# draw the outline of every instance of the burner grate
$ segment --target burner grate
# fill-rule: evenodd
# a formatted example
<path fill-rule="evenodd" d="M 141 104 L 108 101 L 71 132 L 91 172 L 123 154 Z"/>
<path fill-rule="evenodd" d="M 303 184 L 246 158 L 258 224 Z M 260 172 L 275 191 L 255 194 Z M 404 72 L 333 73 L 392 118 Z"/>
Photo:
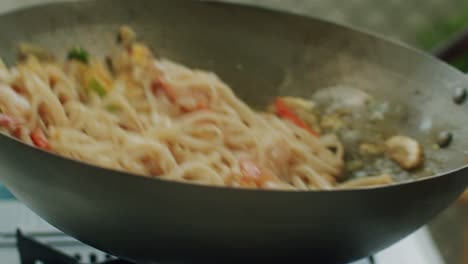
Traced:
<path fill-rule="evenodd" d="M 109 255 L 106 255 L 107 260 L 103 262 L 98 262 L 97 254 L 93 253 L 89 253 L 89 262 L 82 262 L 83 258 L 81 254 L 78 254 L 72 257 L 57 250 L 53 248 L 41 243 L 33 239 L 23 235 L 21 231 L 18 229 L 16 233 L 17 245 L 21 261 L 21 264 L 82 264 L 87 263 L 92 264 L 96 263 L 105 264 L 133 264 L 133 263 L 126 261 L 114 258 Z"/>
<path fill-rule="evenodd" d="M 22 263 L 18 248 L 18 244 L 24 245 L 24 241 L 34 241 L 28 246 L 33 246 L 37 243 L 44 245 L 55 250 L 55 251 L 68 257 L 78 264 L 101 264 L 105 263 L 118 264 L 129 264 L 129 262 L 117 260 L 104 252 L 89 246 L 65 234 L 52 226 L 39 217 L 25 206 L 17 201 L 2 201 L 0 197 L 0 263 L 17 264 L 27 263 L 38 264 L 62 264 L 58 261 L 48 262 L 40 254 L 26 253 L 31 255 L 36 258 L 30 258 L 23 251 Z M 352 263 L 353 264 L 387 264 L 400 263 L 423 264 L 443 264 L 444 262 L 441 258 L 438 251 L 433 242 L 427 229 L 423 228 L 389 248 L 382 251 L 374 256 L 375 262 L 368 258 Z M 18 233 L 13 232 L 18 229 L 22 231 Z"/>
<path fill-rule="evenodd" d="M 89 253 L 89 257 L 87 261 L 83 261 L 83 256 L 79 254 L 72 256 L 66 254 L 47 245 L 41 243 L 31 238 L 26 236 L 18 229 L 16 233 L 17 246 L 22 264 L 135 264 L 131 262 L 115 258 L 106 254 L 106 258 L 103 262 L 99 261 L 96 254 L 92 252 Z M 375 264 L 373 257 L 360 262 L 356 262 L 356 264 Z"/>

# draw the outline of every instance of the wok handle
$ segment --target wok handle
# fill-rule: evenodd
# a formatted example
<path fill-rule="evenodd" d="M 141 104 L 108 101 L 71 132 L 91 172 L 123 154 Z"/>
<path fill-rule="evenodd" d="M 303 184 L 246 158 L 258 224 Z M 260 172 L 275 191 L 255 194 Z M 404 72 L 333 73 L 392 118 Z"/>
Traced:
<path fill-rule="evenodd" d="M 462 57 L 468 54 L 468 31 L 466 31 L 456 36 L 434 51 L 433 54 L 440 59 L 448 63 L 452 63 L 457 59 Z"/>

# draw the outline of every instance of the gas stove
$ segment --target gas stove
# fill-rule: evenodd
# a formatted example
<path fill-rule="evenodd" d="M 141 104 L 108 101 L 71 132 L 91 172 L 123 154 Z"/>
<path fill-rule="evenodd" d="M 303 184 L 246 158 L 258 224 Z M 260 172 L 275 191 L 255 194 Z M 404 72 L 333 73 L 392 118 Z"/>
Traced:
<path fill-rule="evenodd" d="M 133 264 L 133 263 L 121 260 L 82 243 L 66 235 L 43 220 L 24 205 L 5 193 L 0 185 L 0 263 L 17 264 L 82 264 L 95 263 L 118 264 Z M 393 246 L 373 256 L 350 264 L 444 264 L 444 263 L 426 228 L 422 228 Z"/>

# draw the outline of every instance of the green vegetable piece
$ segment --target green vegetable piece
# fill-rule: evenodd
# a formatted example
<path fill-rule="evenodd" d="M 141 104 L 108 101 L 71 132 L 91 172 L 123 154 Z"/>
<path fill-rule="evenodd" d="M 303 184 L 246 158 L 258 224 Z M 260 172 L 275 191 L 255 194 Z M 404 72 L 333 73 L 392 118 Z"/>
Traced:
<path fill-rule="evenodd" d="M 106 106 L 106 108 L 109 112 L 114 113 L 119 112 L 121 109 L 122 108 L 118 105 L 112 104 L 110 104 Z"/>
<path fill-rule="evenodd" d="M 94 79 L 93 79 L 89 82 L 88 87 L 90 90 L 95 92 L 101 97 L 105 96 L 107 92 L 105 88 L 98 80 Z"/>
<path fill-rule="evenodd" d="M 82 48 L 78 46 L 76 46 L 69 51 L 68 55 L 68 59 L 71 60 L 75 60 L 80 61 L 84 63 L 88 63 L 89 61 L 89 55 L 87 51 Z"/>

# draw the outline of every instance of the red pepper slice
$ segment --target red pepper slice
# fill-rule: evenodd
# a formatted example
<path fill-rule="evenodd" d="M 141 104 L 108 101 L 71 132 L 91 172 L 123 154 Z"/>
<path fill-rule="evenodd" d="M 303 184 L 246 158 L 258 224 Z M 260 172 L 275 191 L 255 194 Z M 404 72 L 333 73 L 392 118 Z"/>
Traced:
<path fill-rule="evenodd" d="M 242 175 L 240 179 L 240 184 L 243 186 L 250 186 L 255 187 L 253 186 L 261 187 L 267 182 L 273 179 L 272 178 L 272 177 L 263 171 L 262 170 L 260 166 L 254 162 L 250 160 L 240 160 L 240 167 Z"/>
<path fill-rule="evenodd" d="M 50 76 L 49 79 L 49 86 L 53 88 L 56 86 L 57 82 L 57 78 L 53 77 L 55 76 Z"/>
<path fill-rule="evenodd" d="M 12 84 L 11 86 L 15 92 L 17 92 L 19 94 L 24 94 L 26 90 L 27 89 L 23 86 L 16 84 Z"/>
<path fill-rule="evenodd" d="M 21 139 L 23 131 L 22 127 L 20 126 L 19 126 L 15 128 L 12 133 L 13 136 L 19 139 Z"/>
<path fill-rule="evenodd" d="M 179 96 L 162 77 L 157 79 L 153 82 L 151 86 L 153 94 L 156 95 L 161 91 L 167 96 L 172 103 L 176 103 L 177 100 Z M 181 106 L 182 111 L 187 113 L 188 112 L 198 111 L 205 110 L 209 110 L 209 105 L 201 99 L 196 106 L 190 108 L 190 107 Z"/>
<path fill-rule="evenodd" d="M 0 127 L 4 127 L 8 129 L 10 131 L 12 131 L 16 129 L 20 126 L 20 123 L 15 119 L 6 114 L 0 113 Z"/>
<path fill-rule="evenodd" d="M 19 122 L 13 118 L 5 114 L 1 114 L 0 112 L 0 127 L 6 127 L 13 136 L 17 138 L 21 138 L 22 133 L 23 129 Z"/>
<path fill-rule="evenodd" d="M 163 78 L 159 78 L 154 81 L 153 82 L 151 86 L 152 90 L 155 95 L 160 91 L 163 91 L 166 96 L 173 102 L 176 101 L 177 97 L 177 96 L 173 89 L 171 89 L 171 88 Z"/>
<path fill-rule="evenodd" d="M 319 133 L 317 133 L 314 129 L 309 126 L 294 113 L 286 104 L 283 99 L 279 98 L 278 97 L 275 101 L 276 113 L 280 118 L 286 119 L 292 122 L 298 126 L 306 130 L 313 135 L 317 137 L 319 137 Z"/>
<path fill-rule="evenodd" d="M 10 128 L 10 129 L 14 126 L 15 122 L 14 119 L 9 116 L 4 114 L 0 114 L 0 126 Z"/>
<path fill-rule="evenodd" d="M 50 145 L 47 139 L 42 130 L 38 127 L 31 131 L 30 136 L 31 140 L 33 141 L 34 145 L 38 147 L 46 150 L 50 150 Z"/>

